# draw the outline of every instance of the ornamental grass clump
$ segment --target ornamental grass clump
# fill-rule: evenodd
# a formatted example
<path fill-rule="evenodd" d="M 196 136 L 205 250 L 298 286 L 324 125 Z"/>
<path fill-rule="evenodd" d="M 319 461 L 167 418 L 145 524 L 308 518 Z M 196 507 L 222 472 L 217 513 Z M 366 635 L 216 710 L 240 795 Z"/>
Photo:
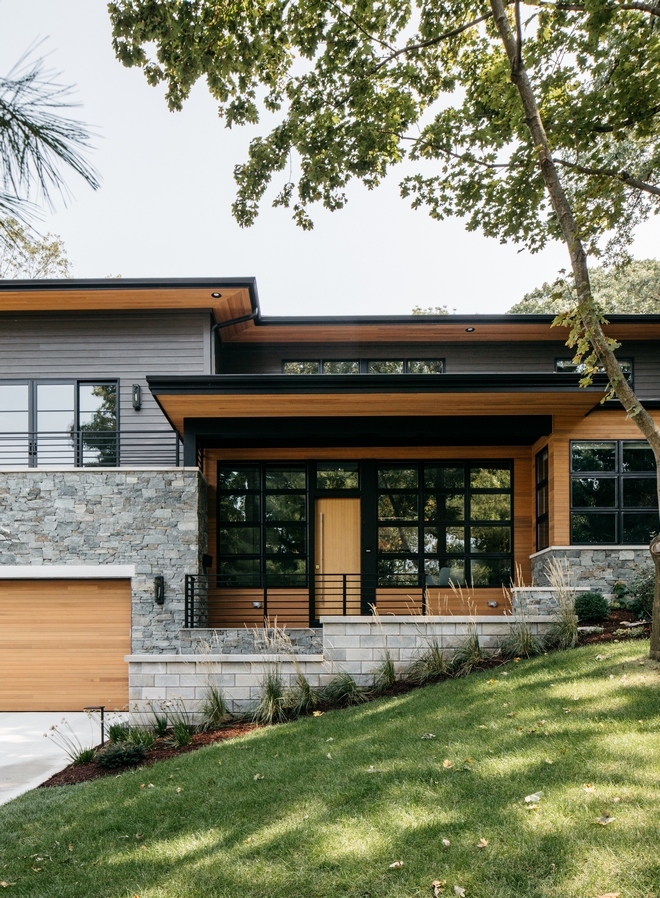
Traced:
<path fill-rule="evenodd" d="M 128 724 L 123 722 L 115 722 L 117 723 L 112 723 L 108 726 L 107 733 L 108 742 L 115 744 L 116 743 L 123 743 L 128 741 L 130 729 Z"/>
<path fill-rule="evenodd" d="M 345 706 L 356 705 L 367 701 L 370 695 L 369 691 L 359 686 L 351 674 L 345 671 L 339 671 L 330 681 L 326 686 L 324 690 L 324 699 L 330 702 L 334 702 L 340 705 Z"/>
<path fill-rule="evenodd" d="M 516 658 L 528 658 L 541 654 L 544 650 L 544 642 L 540 637 L 533 633 L 528 622 L 524 618 L 511 623 L 509 632 L 502 640 L 500 644 L 500 652 L 503 658 L 507 659 Z"/>
<path fill-rule="evenodd" d="M 219 728 L 227 717 L 227 709 L 225 700 L 222 691 L 213 683 L 209 682 L 200 708 L 201 719 L 201 728 L 206 731 Z"/>
<path fill-rule="evenodd" d="M 153 731 L 147 727 L 139 726 L 131 727 L 126 742 L 135 745 L 139 745 L 144 747 L 147 752 L 155 746 L 156 737 Z"/>
<path fill-rule="evenodd" d="M 446 657 L 437 638 L 429 640 L 426 648 L 413 662 L 408 669 L 406 678 L 413 683 L 421 685 L 437 681 L 447 676 L 448 672 L 448 666 Z"/>
<path fill-rule="evenodd" d="M 395 666 L 390 653 L 388 649 L 385 649 L 383 658 L 375 669 L 373 675 L 373 691 L 377 693 L 383 692 L 390 688 L 396 683 L 398 679 Z"/>
<path fill-rule="evenodd" d="M 60 724 L 50 726 L 48 733 L 44 733 L 44 737 L 49 738 L 64 751 L 65 755 L 73 765 L 84 764 L 94 760 L 96 753 L 96 749 L 91 746 L 84 746 L 66 718 L 62 718 Z"/>
<path fill-rule="evenodd" d="M 287 719 L 287 695 L 279 668 L 275 666 L 265 672 L 261 685 L 261 696 L 258 704 L 253 713 L 253 718 L 257 723 L 268 724 L 282 722 Z"/>
<path fill-rule="evenodd" d="M 319 705 L 320 701 L 319 694 L 311 685 L 304 674 L 301 669 L 297 668 L 293 685 L 287 697 L 286 703 L 289 711 L 292 716 L 300 716 L 311 713 Z"/>
<path fill-rule="evenodd" d="M 567 562 L 554 559 L 546 567 L 547 578 L 554 591 L 558 604 L 554 614 L 552 623 L 546 634 L 546 645 L 563 650 L 575 647 L 578 641 L 578 623 L 575 611 L 575 597 L 576 593 L 571 581 Z"/>
<path fill-rule="evenodd" d="M 456 650 L 451 661 L 451 672 L 453 676 L 458 677 L 466 676 L 474 669 L 483 663 L 488 660 L 489 656 L 481 646 L 476 626 L 474 623 L 470 623 L 467 628 L 467 635 L 463 641 Z"/>

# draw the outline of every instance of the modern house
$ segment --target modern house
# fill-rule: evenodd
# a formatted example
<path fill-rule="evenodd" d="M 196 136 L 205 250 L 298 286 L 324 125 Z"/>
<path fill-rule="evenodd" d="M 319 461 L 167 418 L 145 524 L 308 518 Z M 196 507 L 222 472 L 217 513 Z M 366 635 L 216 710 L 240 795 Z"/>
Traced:
<path fill-rule="evenodd" d="M 330 661 L 366 676 L 386 627 L 402 664 L 430 633 L 451 642 L 471 619 L 493 640 L 507 627 L 512 580 L 542 618 L 551 605 L 544 569 L 551 558 L 567 558 L 577 586 L 597 586 L 607 593 L 648 559 L 648 537 L 659 528 L 653 454 L 616 401 L 603 402 L 604 376 L 585 389 L 552 316 L 536 315 L 285 318 L 261 316 L 254 279 L 8 281 L 0 283 L 0 710 L 68 709 L 100 704 L 113 707 L 177 696 L 194 701 L 206 674 L 198 661 L 200 650 L 236 705 L 251 699 L 268 643 L 258 642 L 265 622 L 286 628 L 296 653 L 315 677 Z M 606 330 L 620 342 L 621 363 L 651 414 L 660 418 L 660 315 L 613 315 Z"/>

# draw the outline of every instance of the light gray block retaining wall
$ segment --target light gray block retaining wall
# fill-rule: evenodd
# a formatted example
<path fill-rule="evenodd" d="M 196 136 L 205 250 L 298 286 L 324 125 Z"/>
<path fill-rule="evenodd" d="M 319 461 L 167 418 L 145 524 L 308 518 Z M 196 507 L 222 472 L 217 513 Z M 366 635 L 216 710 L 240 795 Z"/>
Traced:
<path fill-rule="evenodd" d="M 112 469 L 27 470 L 0 472 L 0 565 L 135 565 L 136 574 L 132 580 L 132 651 L 158 654 L 179 651 L 179 635 L 184 623 L 184 574 L 199 572 L 201 555 L 207 551 L 206 486 L 197 469 L 122 470 Z M 154 603 L 154 577 L 157 573 L 165 577 L 165 605 L 159 606 Z"/>
<path fill-rule="evenodd" d="M 142 654 L 129 656 L 129 691 L 131 712 L 139 714 L 151 713 L 151 705 L 169 701 L 179 702 L 192 712 L 198 709 L 211 682 L 221 688 L 231 711 L 238 712 L 254 707 L 260 696 L 265 673 L 277 666 L 286 687 L 291 685 L 298 670 L 303 672 L 313 687 L 323 687 L 339 671 L 349 672 L 360 685 L 369 685 L 387 649 L 399 673 L 427 648 L 432 640 L 436 639 L 449 658 L 461 644 L 472 626 L 477 630 L 482 648 L 495 650 L 515 617 L 404 616 L 392 618 L 350 617 L 322 617 L 322 653 L 281 653 L 277 655 L 227 652 L 227 645 L 217 653 L 151 656 Z M 550 624 L 551 615 L 528 615 L 524 617 L 534 633 L 540 633 Z M 209 642 L 200 640 L 196 645 L 203 648 Z"/>
<path fill-rule="evenodd" d="M 600 590 L 607 595 L 612 594 L 614 584 L 620 581 L 630 583 L 639 568 L 650 568 L 652 564 L 648 546 L 558 547 L 546 549 L 531 556 L 532 575 L 534 586 L 548 586 L 547 566 L 553 559 L 566 562 L 574 586 Z"/>

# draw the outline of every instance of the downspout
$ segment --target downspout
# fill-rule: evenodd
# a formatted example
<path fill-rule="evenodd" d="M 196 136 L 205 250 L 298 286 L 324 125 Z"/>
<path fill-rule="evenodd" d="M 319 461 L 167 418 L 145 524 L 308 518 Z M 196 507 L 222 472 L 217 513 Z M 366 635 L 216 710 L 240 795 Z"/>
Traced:
<path fill-rule="evenodd" d="M 248 315 L 243 316 L 226 321 L 219 322 L 212 326 L 210 333 L 211 347 L 210 345 L 211 357 L 211 374 L 217 374 L 216 366 L 215 337 L 217 331 L 224 328 L 252 320 L 259 316 L 259 308 Z"/>

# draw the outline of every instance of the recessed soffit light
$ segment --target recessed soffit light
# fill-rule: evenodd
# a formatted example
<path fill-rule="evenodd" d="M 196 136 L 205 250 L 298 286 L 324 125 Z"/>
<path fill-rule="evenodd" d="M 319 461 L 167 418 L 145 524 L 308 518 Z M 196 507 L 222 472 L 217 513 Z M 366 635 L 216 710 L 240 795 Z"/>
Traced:
<path fill-rule="evenodd" d="M 214 298 L 221 298 L 222 294 L 218 292 L 212 292 L 211 296 Z"/>
<path fill-rule="evenodd" d="M 468 327 L 464 330 L 466 330 L 466 332 L 471 333 L 475 331 L 475 328 L 473 327 Z"/>

